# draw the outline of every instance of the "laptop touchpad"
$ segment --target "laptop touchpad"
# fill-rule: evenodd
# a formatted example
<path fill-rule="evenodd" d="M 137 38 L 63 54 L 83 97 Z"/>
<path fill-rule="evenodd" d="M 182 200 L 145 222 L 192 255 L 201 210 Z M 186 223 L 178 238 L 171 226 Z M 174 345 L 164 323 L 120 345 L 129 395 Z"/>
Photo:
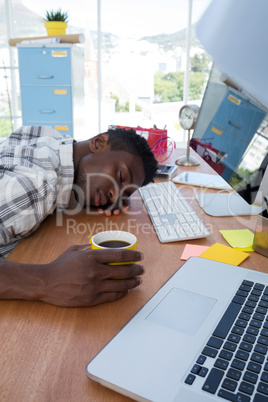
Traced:
<path fill-rule="evenodd" d="M 215 304 L 217 300 L 212 298 L 175 288 L 173 288 L 161 301 L 155 308 L 146 318 L 147 319 L 153 322 L 190 335 L 194 335 L 202 324 Z"/>

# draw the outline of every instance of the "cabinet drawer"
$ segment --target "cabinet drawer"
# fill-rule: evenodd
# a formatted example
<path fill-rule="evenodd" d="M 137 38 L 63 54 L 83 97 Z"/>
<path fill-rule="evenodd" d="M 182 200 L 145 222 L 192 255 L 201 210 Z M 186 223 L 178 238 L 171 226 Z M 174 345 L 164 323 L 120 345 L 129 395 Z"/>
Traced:
<path fill-rule="evenodd" d="M 61 134 L 66 135 L 73 137 L 73 125 L 72 123 L 58 122 L 44 122 L 28 121 L 24 119 L 23 120 L 23 126 L 48 126 L 52 127 L 61 133 Z"/>
<path fill-rule="evenodd" d="M 72 108 L 71 87 L 41 87 L 23 86 L 21 89 L 21 93 L 22 113 L 24 120 L 37 121 L 72 121 Z"/>
<path fill-rule="evenodd" d="M 213 121 L 209 126 L 204 135 L 202 139 L 204 143 L 212 143 L 213 148 L 220 150 L 226 154 L 223 164 L 230 167 L 234 169 L 248 146 L 248 142 L 245 140 L 241 140 L 240 137 L 216 124 Z"/>
<path fill-rule="evenodd" d="M 69 48 L 44 48 L 41 47 L 37 48 L 18 48 L 19 55 L 20 75 L 20 84 L 23 85 L 71 85 L 71 57 Z"/>
<path fill-rule="evenodd" d="M 221 129 L 226 130 L 240 137 L 241 141 L 250 141 L 252 137 L 252 133 L 254 133 L 263 119 L 265 114 L 262 110 L 258 108 L 254 105 L 246 101 L 238 96 L 233 94 L 229 92 L 224 100 L 221 105 L 213 119 L 213 122 L 221 127 Z"/>

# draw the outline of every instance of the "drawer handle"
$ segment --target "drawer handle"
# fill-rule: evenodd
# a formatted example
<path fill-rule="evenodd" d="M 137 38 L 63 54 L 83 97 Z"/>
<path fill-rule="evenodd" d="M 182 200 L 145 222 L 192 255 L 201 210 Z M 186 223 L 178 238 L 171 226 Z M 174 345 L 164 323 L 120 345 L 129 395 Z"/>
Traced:
<path fill-rule="evenodd" d="M 37 78 L 42 79 L 52 79 L 55 77 L 52 75 L 48 76 L 37 76 Z"/>
<path fill-rule="evenodd" d="M 45 114 L 50 114 L 55 113 L 55 110 L 41 110 L 38 112 Z"/>
<path fill-rule="evenodd" d="M 239 126 L 233 123 L 229 120 L 228 123 L 229 124 L 235 128 L 240 130 L 241 128 L 241 126 Z"/>

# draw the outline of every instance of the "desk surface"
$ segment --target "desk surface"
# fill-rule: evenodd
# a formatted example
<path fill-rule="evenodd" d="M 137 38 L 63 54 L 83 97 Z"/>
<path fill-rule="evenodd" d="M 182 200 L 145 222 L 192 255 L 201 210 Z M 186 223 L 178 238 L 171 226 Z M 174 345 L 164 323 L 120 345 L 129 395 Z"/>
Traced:
<path fill-rule="evenodd" d="M 101 229 L 105 230 L 118 229 L 132 231 L 138 238 L 138 249 L 144 253 L 143 264 L 145 268 L 142 285 L 118 301 L 88 308 L 61 308 L 40 302 L 20 301 L 0 301 L 0 315 L 1 319 L 0 330 L 1 347 L 0 356 L 0 401 L 80 401 L 125 401 L 129 399 L 88 379 L 85 373 L 85 367 L 88 362 L 150 298 L 161 286 L 183 263 L 180 258 L 186 242 L 161 244 L 153 231 L 151 223 L 137 191 L 132 198 L 130 215 L 123 214 L 110 218 L 103 216 L 90 216 L 84 211 L 75 216 L 63 216 L 57 227 L 55 215 L 48 217 L 31 237 L 20 242 L 9 256 L 8 260 L 32 263 L 45 263 L 53 260 L 69 246 L 73 244 L 87 244 L 90 236 Z M 248 228 L 255 231 L 256 217 L 212 217 L 205 214 L 194 198 L 192 186 L 178 186 L 213 235 L 205 238 L 189 242 L 209 246 L 217 242 L 228 245 L 219 232 L 219 229 L 239 229 Z M 267 272 L 267 258 L 254 252 L 240 265 L 244 267 Z M 214 172 L 200 157 L 201 166 L 187 168 L 179 167 L 179 172 L 183 169 L 209 173 Z M 175 150 L 167 163 L 173 163 L 179 155 L 184 155 L 186 150 Z"/>

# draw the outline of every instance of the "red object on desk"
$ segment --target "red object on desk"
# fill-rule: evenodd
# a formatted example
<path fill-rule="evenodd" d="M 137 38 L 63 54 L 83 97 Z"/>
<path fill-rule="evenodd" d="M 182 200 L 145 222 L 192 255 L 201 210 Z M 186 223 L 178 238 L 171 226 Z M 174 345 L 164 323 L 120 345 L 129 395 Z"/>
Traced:
<path fill-rule="evenodd" d="M 150 146 L 153 153 L 157 155 L 165 153 L 167 150 L 167 130 L 163 129 L 151 128 L 143 128 L 139 126 L 135 128 L 135 127 L 122 126 L 116 125 L 117 128 L 134 129 L 137 133 L 145 138 Z"/>

